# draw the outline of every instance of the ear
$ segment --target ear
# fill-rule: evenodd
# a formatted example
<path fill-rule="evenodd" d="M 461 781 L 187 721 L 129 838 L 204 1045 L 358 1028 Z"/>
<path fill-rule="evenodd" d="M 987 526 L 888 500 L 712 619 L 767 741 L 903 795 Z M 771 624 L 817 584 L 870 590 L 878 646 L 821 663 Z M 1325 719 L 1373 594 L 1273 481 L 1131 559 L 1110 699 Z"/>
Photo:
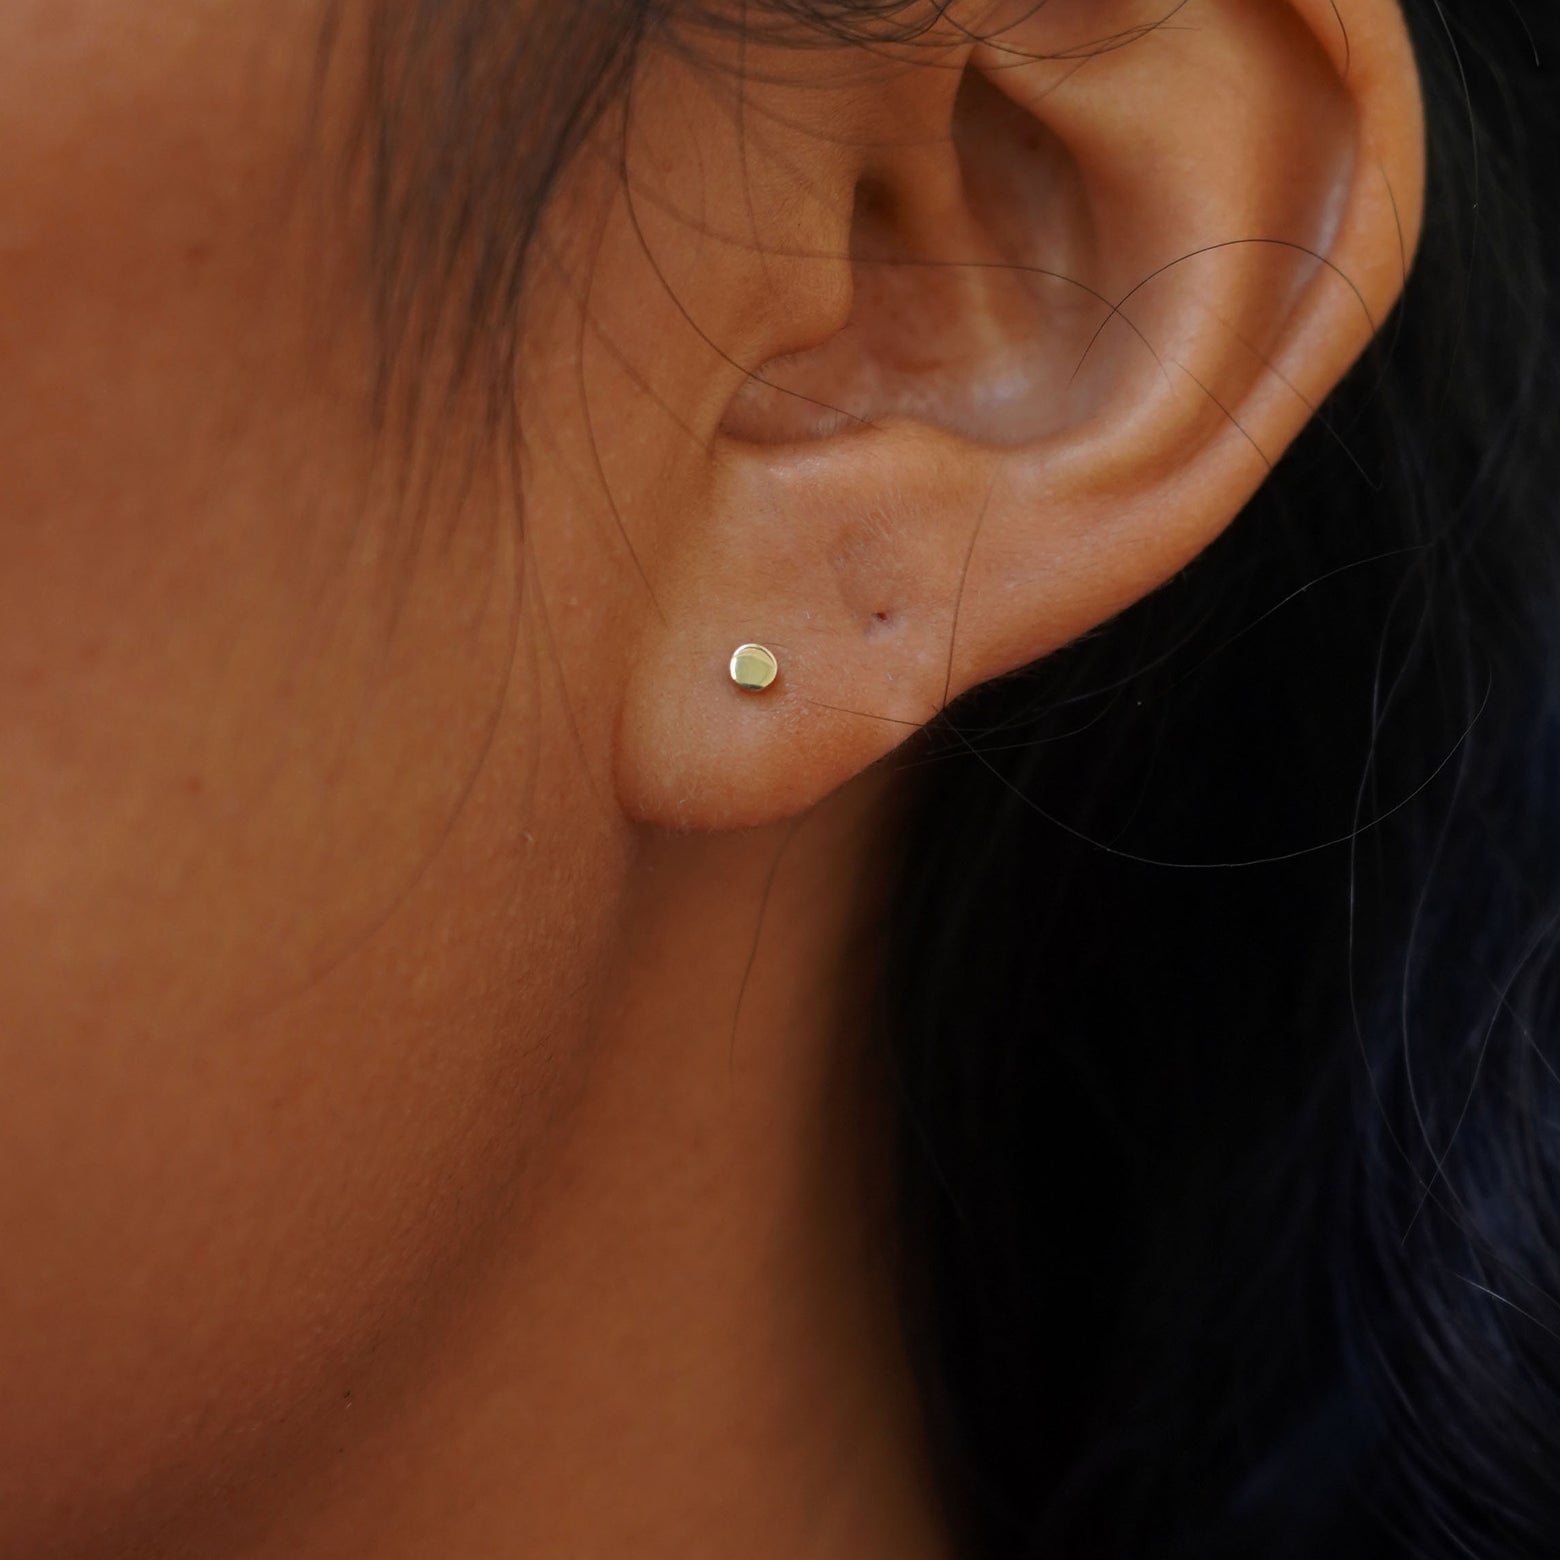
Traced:
<path fill-rule="evenodd" d="M 681 286 L 690 299 L 724 266 L 742 266 L 741 306 L 700 324 L 716 345 L 694 423 L 704 469 L 698 504 L 656 523 L 655 612 L 645 614 L 617 718 L 616 784 L 628 815 L 663 827 L 711 829 L 757 824 L 803 810 L 889 751 L 963 690 L 1041 657 L 1134 602 L 1203 549 L 1243 506 L 1394 305 L 1418 229 L 1423 181 L 1422 119 L 1411 47 L 1394 0 L 1191 0 L 1156 25 L 1141 5 L 1019 0 L 1013 6 L 941 7 L 930 31 L 870 47 L 766 48 L 729 79 L 741 116 L 741 169 L 702 183 L 696 220 L 661 201 L 656 221 L 699 237 Z M 764 693 L 742 692 L 726 674 L 729 655 L 746 640 L 774 651 L 780 676 Z"/>

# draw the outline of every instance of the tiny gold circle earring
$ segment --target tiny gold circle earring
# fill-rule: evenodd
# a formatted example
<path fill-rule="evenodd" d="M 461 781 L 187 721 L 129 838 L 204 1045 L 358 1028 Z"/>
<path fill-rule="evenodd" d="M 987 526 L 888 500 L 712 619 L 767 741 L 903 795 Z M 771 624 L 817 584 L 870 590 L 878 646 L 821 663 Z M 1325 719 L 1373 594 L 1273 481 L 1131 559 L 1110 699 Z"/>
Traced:
<path fill-rule="evenodd" d="M 738 647 L 731 657 L 729 669 L 732 681 L 741 689 L 751 692 L 762 692 L 773 683 L 778 673 L 778 662 L 773 653 L 762 645 L 748 643 Z"/>

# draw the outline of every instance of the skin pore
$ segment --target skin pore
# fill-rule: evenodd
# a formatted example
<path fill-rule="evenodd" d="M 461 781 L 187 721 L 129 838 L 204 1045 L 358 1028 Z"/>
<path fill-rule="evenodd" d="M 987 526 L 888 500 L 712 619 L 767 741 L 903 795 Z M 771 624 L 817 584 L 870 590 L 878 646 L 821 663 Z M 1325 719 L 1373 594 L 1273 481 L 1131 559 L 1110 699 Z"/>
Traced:
<path fill-rule="evenodd" d="M 933 1556 L 950 1552 L 893 1308 L 885 1095 L 867 1044 L 876 914 L 900 781 L 882 761 L 951 697 L 1071 639 L 1165 578 L 1226 524 L 1392 304 L 1417 224 L 1421 173 L 1415 77 L 1393 4 L 1350 6 L 1347 55 L 1328 4 L 1200 0 L 1199 26 L 1075 66 L 1067 48 L 1145 20 L 1141 6 L 972 6 L 907 49 L 744 47 L 728 34 L 646 59 L 619 159 L 612 114 L 559 190 L 532 258 L 511 424 L 451 381 L 446 319 L 392 373 L 392 405 L 419 381 L 436 411 L 407 443 L 371 415 L 382 362 L 360 180 L 345 179 L 372 23 L 350 6 L 321 89 L 319 6 L 24 0 L 0 13 L 0 1296 L 0 1553 L 39 1556 Z M 1197 245 L 1259 232 L 1284 242 L 1209 255 L 1143 295 L 1129 330 L 1099 304 Z M 760 697 L 733 689 L 724 662 L 749 637 L 775 646 L 782 679 Z"/>

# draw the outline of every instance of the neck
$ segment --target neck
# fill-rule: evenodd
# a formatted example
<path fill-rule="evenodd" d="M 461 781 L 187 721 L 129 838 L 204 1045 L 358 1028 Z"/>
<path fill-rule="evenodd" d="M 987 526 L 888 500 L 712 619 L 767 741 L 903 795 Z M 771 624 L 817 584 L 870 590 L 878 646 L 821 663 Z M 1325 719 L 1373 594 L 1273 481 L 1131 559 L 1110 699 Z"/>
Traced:
<path fill-rule="evenodd" d="M 657 837 L 638 846 L 626 886 L 613 982 L 585 1082 L 536 1161 L 502 1249 L 455 1326 L 444 1328 L 395 1410 L 282 1546 L 289 1555 L 371 1553 L 388 1560 L 438 1553 L 552 1556 L 738 1554 L 757 1560 L 890 1554 L 910 1560 L 946 1555 L 896 1320 L 886 1247 L 885 1136 L 875 1114 L 863 1018 L 880 877 L 870 821 L 882 814 L 883 784 L 869 775 L 799 822 L 725 837 Z"/>

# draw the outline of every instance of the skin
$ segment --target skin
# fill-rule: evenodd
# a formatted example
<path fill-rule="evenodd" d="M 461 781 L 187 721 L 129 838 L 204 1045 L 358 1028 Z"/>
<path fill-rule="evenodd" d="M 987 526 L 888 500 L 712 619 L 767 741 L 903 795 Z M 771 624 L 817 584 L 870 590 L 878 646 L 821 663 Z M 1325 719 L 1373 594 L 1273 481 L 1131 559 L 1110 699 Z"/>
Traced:
<path fill-rule="evenodd" d="M 939 1555 L 949 1552 L 893 1309 L 882 1093 L 861 1038 L 905 737 L 959 691 L 1040 656 L 1152 588 L 1226 524 L 1388 311 L 1417 231 L 1423 171 L 1416 79 L 1395 6 L 1376 0 L 1330 5 L 1195 0 L 1196 22 L 1071 68 L 1039 58 L 1142 19 L 1130 5 L 967 8 L 1018 52 L 976 46 L 950 23 L 916 51 L 750 51 L 739 138 L 731 41 L 707 40 L 705 69 L 653 51 L 641 66 L 622 179 L 605 129 L 562 185 L 534 269 L 516 384 L 524 462 L 460 395 L 438 434 L 398 448 L 371 416 L 377 363 L 357 204 L 332 180 L 357 107 L 347 68 L 315 100 L 316 5 L 22 0 L 0 10 L 0 1177 L 0 1551 L 11 1556 Z M 1176 255 L 1252 233 L 1323 249 L 1359 292 L 1289 248 L 1249 246 L 1190 261 L 1138 296 L 1130 330 L 1099 307 Z M 732 688 L 724 661 L 748 637 L 776 646 L 782 680 L 758 697 Z M 1027 281 L 1002 262 L 1065 272 L 1085 287 Z"/>

